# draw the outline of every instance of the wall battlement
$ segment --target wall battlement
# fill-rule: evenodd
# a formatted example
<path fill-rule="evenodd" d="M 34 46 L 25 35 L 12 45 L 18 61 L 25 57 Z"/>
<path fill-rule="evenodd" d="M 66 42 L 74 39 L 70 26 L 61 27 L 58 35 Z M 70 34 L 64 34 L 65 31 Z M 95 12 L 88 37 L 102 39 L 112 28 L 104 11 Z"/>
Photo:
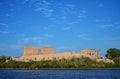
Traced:
<path fill-rule="evenodd" d="M 24 56 L 36 55 L 45 54 L 54 54 L 55 52 L 54 53 L 54 48 L 49 46 L 45 46 L 41 48 L 43 49 L 40 51 L 39 51 L 37 46 L 25 46 L 24 49 Z"/>

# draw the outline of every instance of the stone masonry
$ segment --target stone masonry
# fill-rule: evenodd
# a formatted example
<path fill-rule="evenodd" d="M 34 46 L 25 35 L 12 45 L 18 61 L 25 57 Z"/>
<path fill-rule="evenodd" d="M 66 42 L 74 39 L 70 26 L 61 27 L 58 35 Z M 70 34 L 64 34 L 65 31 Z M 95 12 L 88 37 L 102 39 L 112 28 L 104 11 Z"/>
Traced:
<path fill-rule="evenodd" d="M 81 56 L 82 54 L 85 58 L 86 57 L 99 58 L 100 58 L 100 50 L 90 49 L 86 49 L 81 51 Z"/>
<path fill-rule="evenodd" d="M 24 56 L 37 55 L 38 55 L 38 47 L 36 46 L 25 46 L 24 49 Z"/>
<path fill-rule="evenodd" d="M 49 46 L 44 46 L 41 51 L 42 54 L 54 54 L 55 52 L 54 53 L 54 48 Z"/>

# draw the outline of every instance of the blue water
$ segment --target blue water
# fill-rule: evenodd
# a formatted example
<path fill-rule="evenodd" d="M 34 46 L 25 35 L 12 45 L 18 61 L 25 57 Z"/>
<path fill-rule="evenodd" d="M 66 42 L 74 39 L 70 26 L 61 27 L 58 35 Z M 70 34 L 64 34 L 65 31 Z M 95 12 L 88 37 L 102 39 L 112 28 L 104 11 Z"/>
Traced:
<path fill-rule="evenodd" d="M 0 70 L 0 79 L 120 79 L 120 70 Z"/>

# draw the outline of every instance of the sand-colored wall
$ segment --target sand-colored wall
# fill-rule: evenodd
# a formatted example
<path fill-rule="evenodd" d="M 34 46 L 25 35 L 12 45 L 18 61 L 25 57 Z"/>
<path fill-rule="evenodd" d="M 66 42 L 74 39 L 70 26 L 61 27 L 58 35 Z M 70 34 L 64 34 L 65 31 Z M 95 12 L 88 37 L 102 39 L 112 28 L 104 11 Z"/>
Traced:
<path fill-rule="evenodd" d="M 38 47 L 36 46 L 25 46 L 24 49 L 24 56 L 37 55 L 38 55 Z"/>
<path fill-rule="evenodd" d="M 24 56 L 38 55 L 45 54 L 54 54 L 55 52 L 53 47 L 48 46 L 44 46 L 41 50 L 42 51 L 38 50 L 38 47 L 36 46 L 25 46 L 24 49 Z"/>
<path fill-rule="evenodd" d="M 53 47 L 48 46 L 44 46 L 41 51 L 42 54 L 54 54 L 55 52 Z"/>
<path fill-rule="evenodd" d="M 47 54 L 37 55 L 26 56 L 22 56 L 20 57 L 15 59 L 14 57 L 14 60 L 19 61 L 32 61 L 30 60 L 35 61 L 48 60 L 59 59 L 57 60 L 61 59 L 66 58 L 64 59 L 69 59 L 73 57 L 80 58 L 81 58 L 81 55 L 78 53 L 57 53 L 53 54 L 49 54 L 45 55 Z"/>

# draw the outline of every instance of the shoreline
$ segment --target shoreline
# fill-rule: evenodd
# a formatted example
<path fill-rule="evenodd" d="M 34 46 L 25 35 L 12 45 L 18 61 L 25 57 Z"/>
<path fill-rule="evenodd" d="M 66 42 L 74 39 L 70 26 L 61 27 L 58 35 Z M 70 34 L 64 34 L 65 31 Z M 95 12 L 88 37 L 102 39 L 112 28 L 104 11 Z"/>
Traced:
<path fill-rule="evenodd" d="M 30 68 L 0 68 L 0 70 L 120 70 L 120 68 L 32 68 L 34 69 Z"/>

